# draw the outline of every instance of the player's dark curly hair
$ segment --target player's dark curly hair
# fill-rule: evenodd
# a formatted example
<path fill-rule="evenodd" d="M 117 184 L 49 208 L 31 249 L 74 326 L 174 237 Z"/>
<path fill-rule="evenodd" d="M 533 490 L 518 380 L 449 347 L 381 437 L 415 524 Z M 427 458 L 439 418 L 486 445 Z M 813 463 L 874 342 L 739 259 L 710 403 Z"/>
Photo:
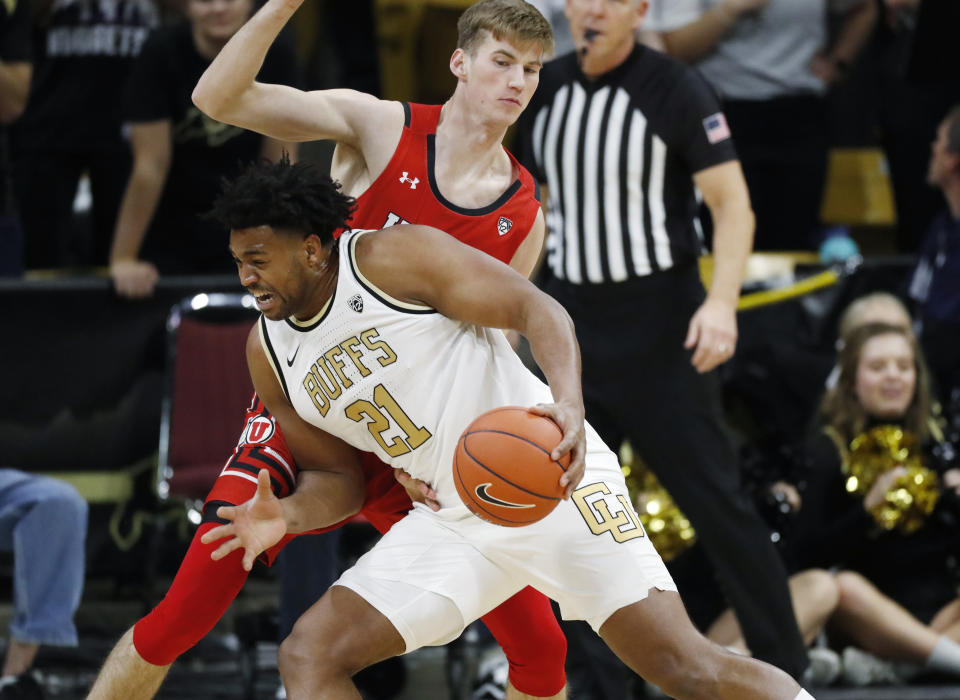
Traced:
<path fill-rule="evenodd" d="M 285 154 L 277 163 L 263 161 L 252 164 L 232 179 L 223 178 L 220 191 L 209 216 L 230 230 L 249 228 L 265 225 L 278 229 L 302 233 L 303 237 L 316 234 L 324 245 L 331 241 L 334 230 L 346 227 L 355 206 L 355 200 L 340 191 L 340 185 L 316 166 L 307 162 L 290 163 L 289 157 Z"/>

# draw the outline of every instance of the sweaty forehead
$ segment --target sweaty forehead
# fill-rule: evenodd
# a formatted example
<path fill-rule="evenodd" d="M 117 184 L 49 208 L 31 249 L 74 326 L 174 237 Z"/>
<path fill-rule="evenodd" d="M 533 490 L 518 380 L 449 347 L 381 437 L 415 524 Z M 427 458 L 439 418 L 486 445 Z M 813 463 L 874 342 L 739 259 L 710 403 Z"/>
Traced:
<path fill-rule="evenodd" d="M 231 230 L 229 247 L 232 253 L 238 257 L 254 254 L 262 253 L 279 244 L 279 237 L 270 226 L 258 226 L 255 227 Z"/>

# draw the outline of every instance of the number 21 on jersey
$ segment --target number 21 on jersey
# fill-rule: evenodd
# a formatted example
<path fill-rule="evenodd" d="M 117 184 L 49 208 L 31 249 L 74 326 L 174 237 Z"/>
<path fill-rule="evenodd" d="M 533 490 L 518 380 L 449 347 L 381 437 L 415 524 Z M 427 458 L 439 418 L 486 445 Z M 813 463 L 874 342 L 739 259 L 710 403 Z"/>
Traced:
<path fill-rule="evenodd" d="M 425 428 L 416 426 L 388 391 L 381 383 L 374 388 L 373 402 L 363 399 L 355 401 L 345 409 L 345 415 L 350 419 L 359 423 L 365 420 L 369 431 L 378 444 L 389 456 L 394 458 L 412 451 L 419 447 L 431 437 L 431 433 Z M 396 425 L 402 434 L 391 438 L 389 443 L 383 434 Z"/>

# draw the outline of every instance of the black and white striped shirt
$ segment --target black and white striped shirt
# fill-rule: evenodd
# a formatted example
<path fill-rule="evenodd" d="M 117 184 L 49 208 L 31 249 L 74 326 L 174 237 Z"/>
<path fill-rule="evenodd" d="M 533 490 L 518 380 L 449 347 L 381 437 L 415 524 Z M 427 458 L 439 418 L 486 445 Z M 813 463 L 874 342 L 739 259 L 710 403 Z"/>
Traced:
<path fill-rule="evenodd" d="M 546 64 L 541 72 L 540 84 L 521 124 L 522 161 L 549 190 L 547 222 L 547 262 L 554 276 L 577 285 L 619 282 L 694 261 L 702 248 L 697 219 L 698 198 L 691 176 L 702 169 L 737 158 L 716 95 L 699 74 L 673 59 L 638 45 L 623 64 L 594 81 L 584 77 L 572 52 Z"/>

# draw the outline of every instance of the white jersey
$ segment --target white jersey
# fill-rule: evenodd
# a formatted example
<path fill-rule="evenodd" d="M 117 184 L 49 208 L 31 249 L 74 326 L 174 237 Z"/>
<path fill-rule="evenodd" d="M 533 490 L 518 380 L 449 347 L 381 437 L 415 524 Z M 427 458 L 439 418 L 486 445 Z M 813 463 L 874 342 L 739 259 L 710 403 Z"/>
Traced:
<path fill-rule="evenodd" d="M 457 495 L 451 474 L 455 447 L 464 429 L 480 414 L 503 405 L 529 406 L 553 400 L 549 388 L 524 366 L 501 331 L 452 320 L 431 308 L 393 299 L 362 276 L 355 262 L 356 241 L 368 231 L 345 232 L 339 241 L 339 274 L 335 291 L 319 315 L 307 321 L 261 319 L 260 330 L 262 345 L 292 406 L 304 420 L 360 449 L 372 452 L 391 465 L 433 485 L 443 508 L 465 509 Z M 588 429 L 588 453 L 619 476 L 618 461 L 592 429 Z"/>

